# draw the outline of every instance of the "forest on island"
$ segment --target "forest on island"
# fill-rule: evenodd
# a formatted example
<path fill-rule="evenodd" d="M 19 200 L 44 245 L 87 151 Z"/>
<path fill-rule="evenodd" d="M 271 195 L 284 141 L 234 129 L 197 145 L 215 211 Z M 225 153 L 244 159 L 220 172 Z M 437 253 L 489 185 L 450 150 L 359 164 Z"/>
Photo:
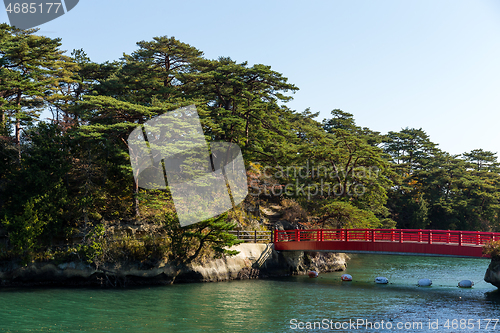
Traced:
<path fill-rule="evenodd" d="M 92 61 L 82 48 L 67 54 L 61 50 L 61 40 L 37 35 L 35 30 L 19 30 L 6 24 L 0 24 L 0 239 L 0 257 L 5 259 L 19 257 L 25 260 L 44 260 L 52 257 L 48 246 L 80 239 L 84 242 L 71 252 L 96 263 L 104 260 L 104 240 L 112 231 L 128 226 L 149 225 L 148 233 L 142 235 L 140 246 L 126 233 L 114 247 L 115 255 L 122 259 L 164 257 L 183 265 L 204 253 L 219 254 L 228 253 L 225 247 L 238 242 L 227 230 L 269 229 L 275 227 L 263 211 L 270 207 L 278 209 L 282 220 L 298 228 L 406 228 L 499 231 L 500 167 L 495 152 L 478 149 L 456 156 L 441 150 L 423 130 L 409 127 L 384 134 L 356 125 L 353 114 L 334 108 L 327 119 L 318 120 L 318 114 L 309 110 L 291 110 L 286 104 L 300 87 L 300 82 L 293 83 L 267 65 L 238 62 L 228 57 L 205 59 L 202 51 L 173 37 L 162 36 L 138 43 L 134 52 L 112 62 L 98 63 Z M 244 202 L 221 216 L 183 228 L 179 226 L 170 192 L 166 190 L 146 190 L 139 187 L 132 174 L 127 139 L 133 129 L 159 115 L 189 105 L 196 106 L 207 141 L 223 141 L 237 144 L 241 149 L 247 172 L 249 194 Z M 160 242 L 154 238 L 155 234 L 165 235 Z M 50 120 L 41 116 L 50 113 Z"/>

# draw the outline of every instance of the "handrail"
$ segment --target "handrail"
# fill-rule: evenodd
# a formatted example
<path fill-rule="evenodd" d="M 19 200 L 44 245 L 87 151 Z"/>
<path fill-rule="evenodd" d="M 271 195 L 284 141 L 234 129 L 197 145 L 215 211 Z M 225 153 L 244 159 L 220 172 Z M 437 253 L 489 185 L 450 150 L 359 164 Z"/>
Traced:
<path fill-rule="evenodd" d="M 242 240 L 245 242 L 251 242 L 255 243 L 260 242 L 272 242 L 273 238 L 273 231 L 251 230 L 233 230 L 227 232 L 230 234 L 234 235 L 238 238 L 236 239 Z"/>
<path fill-rule="evenodd" d="M 275 230 L 273 240 L 276 244 L 277 242 L 304 241 L 317 241 L 321 242 L 330 241 L 337 241 L 350 242 L 354 241 L 371 242 L 428 243 L 426 244 L 441 243 L 460 246 L 464 245 L 481 246 L 491 241 L 500 240 L 500 233 L 475 231 L 440 230 L 420 229 L 311 229 L 303 230 L 295 229 L 293 230 Z"/>

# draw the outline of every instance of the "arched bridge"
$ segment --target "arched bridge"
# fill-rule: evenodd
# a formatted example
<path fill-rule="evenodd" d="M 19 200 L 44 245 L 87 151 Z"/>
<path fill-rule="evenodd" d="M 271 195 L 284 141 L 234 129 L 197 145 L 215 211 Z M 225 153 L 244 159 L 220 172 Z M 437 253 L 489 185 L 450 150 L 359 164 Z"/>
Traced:
<path fill-rule="evenodd" d="M 318 229 L 314 230 L 276 230 L 273 236 L 274 248 L 278 251 L 292 251 L 297 250 L 308 251 L 358 253 L 398 254 L 409 255 L 436 256 L 465 257 L 488 258 L 482 252 L 482 245 L 491 241 L 500 240 L 500 233 L 468 231 L 432 230 L 416 229 Z"/>

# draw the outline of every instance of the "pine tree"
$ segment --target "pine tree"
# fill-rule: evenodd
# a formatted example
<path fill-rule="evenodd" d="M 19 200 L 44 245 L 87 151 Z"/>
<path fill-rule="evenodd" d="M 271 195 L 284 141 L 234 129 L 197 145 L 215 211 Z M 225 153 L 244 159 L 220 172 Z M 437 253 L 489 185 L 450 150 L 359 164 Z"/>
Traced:
<path fill-rule="evenodd" d="M 64 52 L 58 48 L 62 45 L 59 38 L 54 39 L 35 35 L 36 29 L 22 30 L 11 27 L 6 24 L 0 24 L 0 33 L 2 39 L 0 65 L 0 104 L 2 121 L 7 127 L 7 132 L 10 133 L 9 126 L 14 125 L 14 141 L 19 147 L 21 138 L 21 130 L 22 126 L 29 124 L 38 119 L 42 108 L 46 106 L 46 98 L 50 96 L 61 80 L 69 79 L 70 72 L 66 70 L 69 59 L 63 56 Z"/>

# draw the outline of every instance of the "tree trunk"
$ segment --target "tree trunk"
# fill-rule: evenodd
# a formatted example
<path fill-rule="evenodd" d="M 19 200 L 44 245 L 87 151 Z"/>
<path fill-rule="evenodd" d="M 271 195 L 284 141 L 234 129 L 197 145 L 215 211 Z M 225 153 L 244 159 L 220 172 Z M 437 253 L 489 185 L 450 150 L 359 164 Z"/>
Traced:
<path fill-rule="evenodd" d="M 246 115 L 246 122 L 245 129 L 246 141 L 246 145 L 248 148 L 249 140 L 249 119 L 250 117 L 249 112 L 251 111 L 248 111 Z"/>
<path fill-rule="evenodd" d="M 134 177 L 133 185 L 134 209 L 135 215 L 136 217 L 140 217 L 139 203 L 138 196 L 139 188 L 138 183 Z"/>
<path fill-rule="evenodd" d="M 20 137 L 20 121 L 19 117 L 16 117 L 15 132 L 15 142 L 17 146 L 18 150 L 18 158 L 20 164 L 21 162 L 21 156 Z M 21 102 L 21 92 L 19 91 L 16 98 L 17 106 L 20 107 L 21 105 L 20 100 Z"/>

